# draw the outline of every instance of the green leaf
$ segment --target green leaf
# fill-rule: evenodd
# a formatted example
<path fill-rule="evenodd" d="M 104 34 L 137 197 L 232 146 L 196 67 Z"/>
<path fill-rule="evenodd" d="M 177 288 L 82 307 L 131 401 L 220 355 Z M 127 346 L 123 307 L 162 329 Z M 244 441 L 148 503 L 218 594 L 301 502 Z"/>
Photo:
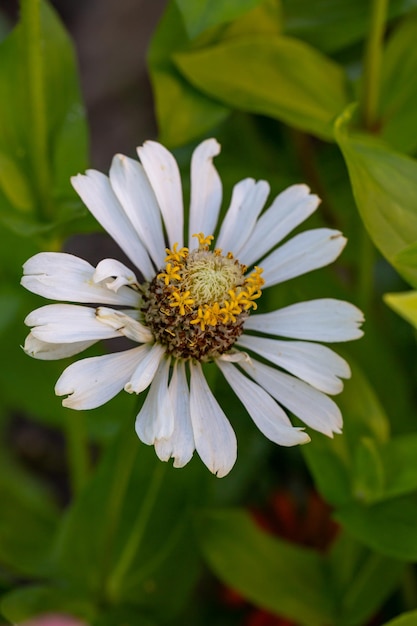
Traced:
<path fill-rule="evenodd" d="M 356 499 L 368 502 L 372 502 L 379 499 L 384 489 L 384 481 L 385 477 L 381 455 L 374 440 L 368 437 L 365 437 L 359 440 L 354 457 L 353 480 L 353 492 Z"/>
<path fill-rule="evenodd" d="M 401 498 L 397 498 L 367 506 L 355 503 L 337 510 L 335 514 L 336 519 L 351 533 L 360 541 L 379 553 L 393 558 L 405 561 L 417 561 L 417 535 L 416 530 L 417 508 L 417 499 L 414 495 Z"/>
<path fill-rule="evenodd" d="M 333 593 L 329 586 L 323 559 L 319 554 L 311 550 L 287 543 L 260 530 L 247 512 L 234 509 L 203 512 L 198 515 L 196 527 L 200 544 L 208 563 L 218 577 L 227 585 L 236 590 L 251 602 L 275 614 L 283 616 L 309 626 L 318 626 L 324 623 L 334 623 L 335 618 Z"/>
<path fill-rule="evenodd" d="M 348 127 L 352 112 L 351 107 L 340 117 L 335 126 L 335 135 L 344 156 L 347 165 L 355 199 L 361 217 L 373 241 L 390 263 L 396 267 L 408 281 L 417 286 L 417 268 L 397 266 L 396 255 L 417 241 L 417 212 L 415 208 L 415 199 L 417 195 L 417 162 L 394 151 L 373 137 L 350 131 Z"/>
<path fill-rule="evenodd" d="M 234 37 L 241 37 L 245 35 L 263 34 L 267 36 L 282 34 L 282 12 L 279 0 L 264 0 L 259 3 L 251 10 L 232 22 L 222 29 L 220 39 L 225 40 Z"/>
<path fill-rule="evenodd" d="M 402 495 L 408 493 L 417 489 L 417 469 L 416 465 L 417 451 L 417 434 L 412 433 L 404 435 L 398 436 L 388 441 L 382 448 L 381 453 L 381 457 L 384 467 L 385 480 L 384 493 L 384 498 L 390 498 Z"/>
<path fill-rule="evenodd" d="M 45 490 L 41 489 L 38 484 L 9 460 L 3 451 L 0 466 L 0 498 L 2 505 L 2 513 L 0 519 L 0 563 L 20 575 L 44 575 L 49 571 L 52 541 L 56 531 L 58 518 L 57 512 Z"/>
<path fill-rule="evenodd" d="M 201 93 L 189 84 L 179 73 L 172 61 L 172 56 L 174 52 L 187 48 L 190 44 L 175 2 L 171 0 L 155 33 L 150 46 L 148 60 L 150 75 L 154 93 L 160 141 L 171 147 L 179 146 L 189 142 L 206 133 L 225 119 L 229 113 L 228 108 Z"/>
<path fill-rule="evenodd" d="M 350 502 L 355 495 L 355 490 L 358 486 L 357 482 L 352 482 L 358 469 L 364 470 L 364 465 L 368 473 L 366 478 L 361 475 L 362 481 L 366 481 L 367 488 L 371 489 L 370 480 L 374 489 L 376 481 L 379 486 L 379 475 L 370 477 L 371 468 L 368 460 L 362 459 L 362 466 L 358 468 L 358 448 L 364 440 L 382 444 L 388 439 L 389 425 L 388 419 L 373 389 L 360 369 L 349 358 L 352 371 L 352 378 L 345 382 L 344 392 L 337 398 L 337 403 L 341 409 L 344 420 L 344 430 L 343 434 L 332 439 L 316 433 L 312 433 L 312 441 L 307 445 L 302 447 L 302 451 L 313 475 L 317 487 L 327 501 L 336 506 L 342 506 Z"/>
<path fill-rule="evenodd" d="M 361 625 L 367 622 L 394 591 L 398 586 L 404 570 L 404 563 L 375 553 L 359 543 L 348 534 L 340 532 L 326 557 L 329 568 L 329 577 L 334 583 L 338 597 L 338 626 L 348 626 Z"/>
<path fill-rule="evenodd" d="M 357 42 L 365 36 L 369 29 L 370 11 L 370 5 L 360 0 L 315 0 L 314 11 L 310 0 L 282 0 L 285 20 L 285 29 L 287 34 L 303 39 L 315 47 L 326 52 L 335 52 Z M 412 8 L 417 6 L 417 2 L 413 0 L 391 0 L 388 9 L 388 15 L 390 19 L 409 12 Z"/>
<path fill-rule="evenodd" d="M 107 605 L 117 607 L 127 604 L 135 605 L 159 623 L 178 611 L 185 601 L 198 573 L 199 557 L 190 538 L 190 507 L 204 497 L 201 480 L 204 475 L 200 465 L 191 464 L 179 472 L 157 458 L 152 447 L 140 446 L 134 428 L 134 420 L 125 419 L 123 430 L 109 449 L 89 484 L 68 512 L 55 553 L 57 574 Z M 184 565 L 180 576 L 176 575 L 178 560 Z"/>
<path fill-rule="evenodd" d="M 20 294 L 16 288 L 10 287 L 8 285 L 0 286 L 0 333 L 4 331 L 11 323 L 15 318 L 18 311 L 21 300 Z"/>
<path fill-rule="evenodd" d="M 417 328 L 417 291 L 409 291 L 411 292 L 384 294 L 384 301 L 399 315 L 416 328 Z"/>
<path fill-rule="evenodd" d="M 16 589 L 2 597 L 0 604 L 2 614 L 13 623 L 20 623 L 40 614 L 51 613 L 67 613 L 73 616 L 90 621 L 94 619 L 95 613 L 93 607 L 87 600 L 80 597 L 79 590 L 73 589 L 66 589 L 50 585 L 37 584 Z"/>
<path fill-rule="evenodd" d="M 383 58 L 382 67 L 380 102 L 380 123 L 382 130 L 382 137 L 398 150 L 410 153 L 414 152 L 417 147 L 417 119 L 415 113 L 417 106 L 417 85 L 415 79 L 417 72 L 417 50 L 415 44 L 417 33 L 417 14 L 409 16 L 395 29 L 390 38 Z"/>
<path fill-rule="evenodd" d="M 174 60 L 181 73 L 196 87 L 206 94 L 231 107 L 236 107 L 247 112 L 263 114 L 280 120 L 291 126 L 329 140 L 333 138 L 332 127 L 333 121 L 347 103 L 345 74 L 338 65 L 301 41 L 285 37 L 248 36 L 235 39 L 202 49 L 174 54 Z"/>
<path fill-rule="evenodd" d="M 213 2 L 210 0 L 176 0 L 177 5 L 181 13 L 189 38 L 194 38 L 205 30 L 212 27 L 226 22 L 230 22 L 258 5 L 263 0 L 229 0 L 226 2 Z"/>
<path fill-rule="evenodd" d="M 417 610 L 414 611 L 406 612 L 384 624 L 383 626 L 415 626 L 417 622 Z"/>
<path fill-rule="evenodd" d="M 69 181 L 70 176 L 85 169 L 87 162 L 87 130 L 78 81 L 75 58 L 71 41 L 53 10 L 46 1 L 42 0 L 40 4 L 39 29 L 29 33 L 25 30 L 32 21 L 27 14 L 28 9 L 36 11 L 36 4 L 23 3 L 20 22 L 7 39 L 0 44 L 0 189 L 12 207 L 3 206 L 0 216 L 4 224 L 25 236 L 45 232 L 56 222 L 64 222 L 79 216 L 79 203 Z M 20 214 L 14 219 L 12 206 Z M 67 206 L 72 202 L 73 211 L 68 211 Z"/>

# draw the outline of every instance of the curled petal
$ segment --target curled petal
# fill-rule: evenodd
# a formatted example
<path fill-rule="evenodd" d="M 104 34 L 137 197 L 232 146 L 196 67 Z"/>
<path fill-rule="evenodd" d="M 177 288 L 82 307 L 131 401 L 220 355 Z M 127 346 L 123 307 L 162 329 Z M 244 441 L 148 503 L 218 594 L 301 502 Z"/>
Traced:
<path fill-rule="evenodd" d="M 115 292 L 117 292 L 123 285 L 127 285 L 136 289 L 138 288 L 138 281 L 134 273 L 122 263 L 120 261 L 113 259 L 103 259 L 97 266 L 93 276 L 94 283 L 98 283 L 104 281 L 109 278 L 114 278 L 113 280 L 105 283 L 107 288 Z"/>
<path fill-rule="evenodd" d="M 56 360 L 73 356 L 80 353 L 96 343 L 96 340 L 73 342 L 69 344 L 58 344 L 45 342 L 38 339 L 30 332 L 26 339 L 23 348 L 26 354 L 34 358 L 41 360 Z"/>
<path fill-rule="evenodd" d="M 101 323 L 111 328 L 130 339 L 139 343 L 144 343 L 152 341 L 153 336 L 150 330 L 140 322 L 123 312 L 103 307 L 96 308 L 96 319 Z"/>
<path fill-rule="evenodd" d="M 21 284 L 30 291 L 47 298 L 72 302 L 87 303 L 96 303 L 131 306 L 137 306 L 138 300 L 138 294 L 128 287 L 121 287 L 116 294 L 103 284 L 96 284 L 93 278 L 95 270 L 88 262 L 73 255 L 65 253 L 46 252 L 37 254 L 29 259 L 23 266 L 24 275 L 21 280 Z"/>

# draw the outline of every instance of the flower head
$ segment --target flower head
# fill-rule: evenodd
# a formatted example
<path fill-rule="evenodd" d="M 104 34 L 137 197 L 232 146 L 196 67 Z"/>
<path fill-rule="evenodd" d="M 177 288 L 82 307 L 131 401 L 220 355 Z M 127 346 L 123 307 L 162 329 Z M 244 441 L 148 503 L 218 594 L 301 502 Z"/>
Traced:
<path fill-rule="evenodd" d="M 116 241 L 144 277 L 140 282 L 132 270 L 115 259 L 104 259 L 95 268 L 82 259 L 63 253 L 39 253 L 25 263 L 22 284 L 30 291 L 62 303 L 47 305 L 30 313 L 25 321 L 32 329 L 25 342 L 25 352 L 39 359 L 57 359 L 77 354 L 101 339 L 125 336 L 137 343 L 136 347 L 121 352 L 83 359 L 67 367 L 54 387 L 57 395 L 66 396 L 62 404 L 78 410 L 101 406 L 122 390 L 138 394 L 149 388 L 148 394 L 136 420 L 136 432 L 142 441 L 153 446 L 162 461 L 173 457 L 176 468 L 187 464 L 195 449 L 209 469 L 219 477 L 228 474 L 236 459 L 236 439 L 232 427 L 205 380 L 202 364 L 215 363 L 264 436 L 286 447 L 310 441 L 303 428 L 293 427 L 284 409 L 290 411 L 310 427 L 329 436 L 341 432 L 342 418 L 337 406 L 326 394 L 338 394 L 350 372 L 347 362 L 320 342 L 341 342 L 361 337 L 362 312 L 349 303 L 332 299 L 310 300 L 267 313 L 258 313 L 263 290 L 335 261 L 347 242 L 339 231 L 322 228 L 306 231 L 277 246 L 294 229 L 315 211 L 320 201 L 305 185 L 295 185 L 285 190 L 263 211 L 270 190 L 266 181 L 243 180 L 234 186 L 229 208 L 221 225 L 217 225 L 222 196 L 221 181 L 212 161 L 221 148 L 213 138 L 201 143 L 193 153 L 191 168 L 191 197 L 187 246 L 183 238 L 184 213 L 179 169 L 173 156 L 159 143 L 147 142 L 138 151 L 141 162 L 117 154 L 113 159 L 109 178 L 93 169 L 72 179 L 73 186 L 94 216 Z"/>

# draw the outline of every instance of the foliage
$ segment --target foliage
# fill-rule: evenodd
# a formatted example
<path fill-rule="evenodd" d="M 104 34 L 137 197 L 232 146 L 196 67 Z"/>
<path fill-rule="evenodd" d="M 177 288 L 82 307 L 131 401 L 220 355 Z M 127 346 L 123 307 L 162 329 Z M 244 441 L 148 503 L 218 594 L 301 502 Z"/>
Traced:
<path fill-rule="evenodd" d="M 417 326 L 417 239 L 417 2 L 413 0 L 334 1 L 282 0 L 170 0 L 153 37 L 148 57 L 160 141 L 177 151 L 179 163 L 201 137 L 216 136 L 224 149 L 216 163 L 222 175 L 226 203 L 234 183 L 247 176 L 269 179 L 274 194 L 292 182 L 305 182 L 323 198 L 322 208 L 309 222 L 342 229 L 350 241 L 336 268 L 296 279 L 268 296 L 271 309 L 312 297 L 336 297 L 357 303 L 366 313 L 365 339 L 341 350 L 352 366 L 352 376 L 337 400 L 344 417 L 344 434 L 331 439 L 313 432 L 311 443 L 299 450 L 283 451 L 262 440 L 221 379 L 210 380 L 240 439 L 238 462 L 231 475 L 219 481 L 207 475 L 196 458 L 181 471 L 160 463 L 152 450 L 138 445 L 133 430 L 134 402 L 126 393 L 87 415 L 85 431 L 94 452 L 95 468 L 88 468 L 91 448 L 80 452 L 82 423 L 53 396 L 53 385 L 64 366 L 59 362 L 35 362 L 23 354 L 23 317 L 40 302 L 18 287 L 22 262 L 39 250 L 57 250 L 71 233 L 96 229 L 71 187 L 68 179 L 88 166 L 88 132 L 72 43 L 58 15 L 46 0 L 21 0 L 20 21 L 0 44 L 0 334 L 6 361 L 0 372 L 0 422 L 2 426 L 0 474 L 0 612 L 9 623 L 21 622 L 43 612 L 66 612 L 97 626 L 243 623 L 241 614 L 221 602 L 222 593 L 201 591 L 210 575 L 258 609 L 306 626 L 361 626 L 378 619 L 387 626 L 411 626 L 417 622 L 417 526 L 417 448 L 414 333 Z M 278 487 L 291 492 L 315 490 L 329 506 L 340 530 L 327 551 L 296 543 L 255 523 L 248 510 L 265 508 Z M 41 428 L 52 428 L 66 435 L 72 492 L 64 511 L 55 498 L 56 478 L 47 480 L 23 467 L 10 432 L 21 415 Z"/>

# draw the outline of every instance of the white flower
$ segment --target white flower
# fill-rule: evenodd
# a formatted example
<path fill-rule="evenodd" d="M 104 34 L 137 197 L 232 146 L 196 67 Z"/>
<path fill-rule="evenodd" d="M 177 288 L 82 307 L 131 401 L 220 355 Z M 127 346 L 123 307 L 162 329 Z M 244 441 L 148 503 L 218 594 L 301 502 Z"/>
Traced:
<path fill-rule="evenodd" d="M 77 410 L 99 407 L 123 389 L 137 395 L 149 387 L 149 392 L 136 420 L 136 432 L 142 441 L 153 446 L 162 461 L 173 457 L 176 468 L 186 465 L 196 449 L 206 466 L 219 477 L 226 475 L 235 463 L 237 451 L 235 433 L 204 377 L 202 363 L 215 363 L 264 436 L 281 445 L 290 446 L 310 441 L 303 429 L 293 427 L 284 409 L 291 412 L 310 427 L 329 436 L 341 432 L 342 418 L 337 405 L 325 394 L 338 394 L 343 386 L 341 379 L 351 376 L 347 362 L 330 349 L 315 342 L 341 342 L 361 337 L 362 313 L 351 304 L 329 298 L 298 303 L 273 312 L 253 314 L 263 290 L 335 261 L 347 242 L 339 231 L 322 228 L 306 231 L 277 246 L 295 228 L 315 211 L 320 201 L 305 185 L 294 185 L 277 196 L 269 208 L 263 211 L 269 191 L 268 182 L 245 179 L 234 186 L 231 202 L 221 226 L 217 225 L 222 196 L 221 181 L 212 161 L 221 148 L 213 138 L 200 143 L 192 157 L 188 246 L 183 246 L 184 215 L 181 182 L 177 163 L 171 154 L 158 143 L 148 142 L 138 150 L 140 162 L 118 154 L 113 158 L 109 178 L 93 169 L 72 179 L 73 186 L 97 220 L 115 240 L 144 277 L 140 283 L 132 270 L 113 258 L 101 261 L 95 269 L 83 259 L 64 253 L 39 253 L 25 263 L 22 284 L 35 294 L 68 303 L 46 305 L 30 313 L 25 321 L 32 329 L 25 342 L 25 352 L 39 359 L 57 359 L 75 355 L 102 339 L 125 336 L 139 344 L 130 350 L 80 360 L 67 367 L 54 387 L 57 395 L 66 396 L 62 404 Z M 273 365 L 267 365 L 248 354 L 257 355 Z"/>

